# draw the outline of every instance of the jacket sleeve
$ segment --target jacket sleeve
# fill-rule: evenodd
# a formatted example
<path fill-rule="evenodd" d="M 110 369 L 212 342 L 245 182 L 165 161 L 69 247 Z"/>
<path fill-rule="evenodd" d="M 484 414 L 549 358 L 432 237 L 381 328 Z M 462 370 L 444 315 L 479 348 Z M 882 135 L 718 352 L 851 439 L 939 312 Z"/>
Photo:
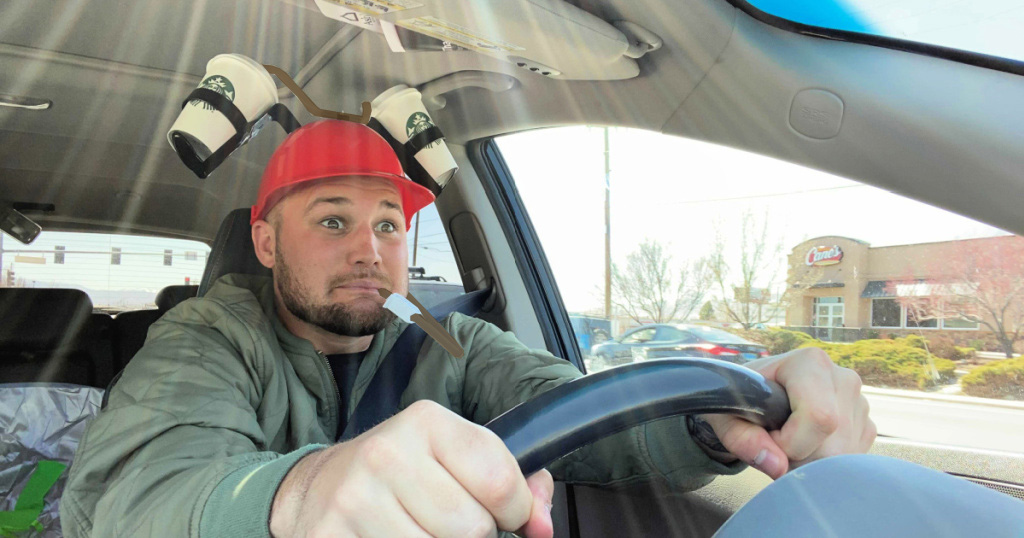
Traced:
<path fill-rule="evenodd" d="M 127 366 L 120 380 L 112 389 L 107 407 L 91 422 L 77 450 L 60 508 L 63 531 L 68 538 L 148 536 L 174 537 L 269 537 L 269 510 L 278 486 L 295 462 L 323 445 L 310 445 L 287 454 L 269 452 L 255 413 L 261 398 L 260 361 L 271 357 L 246 356 L 211 324 L 189 324 L 173 310 L 152 326 L 146 344 Z M 205 317 L 232 316 L 226 309 L 207 309 Z"/>
<path fill-rule="evenodd" d="M 738 473 L 747 466 L 741 462 L 726 465 L 712 460 L 696 445 L 687 432 L 684 417 L 671 417 L 644 424 L 609 436 L 556 461 L 548 467 L 556 479 L 572 483 L 619 487 L 654 481 L 676 491 L 692 491 L 710 483 L 716 475 Z M 544 392 L 583 375 L 576 367 L 546 351 L 528 348 L 511 333 L 486 322 L 454 313 L 449 320 L 449 328 L 466 350 L 464 367 L 463 416 L 483 425 L 507 410 Z"/>

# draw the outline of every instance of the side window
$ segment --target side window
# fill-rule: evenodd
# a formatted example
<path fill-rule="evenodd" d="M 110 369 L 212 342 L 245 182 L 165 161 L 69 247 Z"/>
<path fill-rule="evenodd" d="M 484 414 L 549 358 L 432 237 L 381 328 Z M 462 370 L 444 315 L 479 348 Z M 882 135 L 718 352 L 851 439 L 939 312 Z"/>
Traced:
<path fill-rule="evenodd" d="M 655 329 L 644 329 L 632 333 L 623 339 L 621 343 L 643 343 L 652 340 L 655 333 Z"/>
<path fill-rule="evenodd" d="M 705 326 L 733 345 L 758 344 L 777 354 L 808 345 L 823 348 L 836 363 L 859 372 L 873 410 L 895 407 L 881 400 L 884 389 L 899 389 L 904 394 L 937 393 L 954 400 L 964 397 L 1024 400 L 1020 385 L 1024 370 L 1024 298 L 1024 239 L 979 222 L 878 188 L 794 164 L 726 147 L 643 130 L 580 126 L 531 131 L 497 138 L 497 143 L 536 232 L 571 319 L 603 320 L 612 337 L 634 345 L 653 340 L 655 331 L 631 331 L 649 324 Z M 941 435 L 942 428 L 912 428 L 912 417 L 877 421 L 881 434 L 942 443 L 979 442 Z M 610 352 L 589 342 L 579 347 L 588 371 L 613 368 L 644 355 Z M 984 448 L 1020 451 L 1009 436 L 987 436 Z M 855 153 L 858 148 L 835 148 Z"/>
<path fill-rule="evenodd" d="M 657 332 L 655 340 L 660 341 L 676 341 L 685 339 L 687 334 L 683 331 L 670 327 L 660 327 Z"/>

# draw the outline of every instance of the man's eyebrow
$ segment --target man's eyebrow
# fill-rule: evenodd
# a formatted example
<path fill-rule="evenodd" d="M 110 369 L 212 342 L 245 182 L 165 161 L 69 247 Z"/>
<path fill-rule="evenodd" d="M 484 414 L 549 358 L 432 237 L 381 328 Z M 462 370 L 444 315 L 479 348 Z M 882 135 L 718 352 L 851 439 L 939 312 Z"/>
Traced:
<path fill-rule="evenodd" d="M 344 197 L 336 196 L 338 197 L 322 197 L 316 198 L 307 205 L 306 211 L 307 213 L 318 204 L 325 203 L 337 205 L 349 205 L 353 204 L 352 200 Z M 392 209 L 401 212 L 402 210 L 401 206 L 388 200 L 381 200 L 380 206 L 388 209 Z"/>
<path fill-rule="evenodd" d="M 318 197 L 311 201 L 307 206 L 305 211 L 308 213 L 312 208 L 319 204 L 324 203 L 339 205 L 349 205 L 353 203 L 350 199 L 343 197 Z"/>

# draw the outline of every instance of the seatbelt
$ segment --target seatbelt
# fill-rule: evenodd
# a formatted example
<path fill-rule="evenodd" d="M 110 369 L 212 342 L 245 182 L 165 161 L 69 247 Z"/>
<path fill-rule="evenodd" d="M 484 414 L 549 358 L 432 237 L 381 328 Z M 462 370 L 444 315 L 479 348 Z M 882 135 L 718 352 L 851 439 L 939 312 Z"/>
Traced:
<path fill-rule="evenodd" d="M 421 348 L 427 336 L 426 332 L 414 324 L 410 324 L 401 334 L 389 352 L 384 358 L 351 415 L 338 441 L 344 441 L 354 438 L 394 415 L 398 412 L 401 397 L 408 385 Z M 458 312 L 468 316 L 476 316 L 490 295 L 491 288 L 485 288 L 445 301 L 428 310 L 435 319 L 441 321 L 453 312 Z"/>

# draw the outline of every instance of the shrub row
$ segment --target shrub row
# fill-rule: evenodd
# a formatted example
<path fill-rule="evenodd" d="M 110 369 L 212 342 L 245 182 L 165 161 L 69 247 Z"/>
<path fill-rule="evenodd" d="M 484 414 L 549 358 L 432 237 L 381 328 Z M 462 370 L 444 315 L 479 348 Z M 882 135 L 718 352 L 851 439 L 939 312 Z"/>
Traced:
<path fill-rule="evenodd" d="M 982 397 L 1024 400 L 1024 357 L 1004 360 L 998 362 L 978 367 L 962 378 L 961 383 L 962 389 L 965 394 Z"/>
<path fill-rule="evenodd" d="M 912 336 L 888 340 L 875 339 L 863 340 L 848 344 L 817 342 L 806 344 L 800 347 L 819 347 L 826 351 L 835 363 L 843 367 L 850 368 L 859 373 L 865 385 L 923 389 L 955 380 L 955 365 L 953 361 L 931 355 Z"/>

